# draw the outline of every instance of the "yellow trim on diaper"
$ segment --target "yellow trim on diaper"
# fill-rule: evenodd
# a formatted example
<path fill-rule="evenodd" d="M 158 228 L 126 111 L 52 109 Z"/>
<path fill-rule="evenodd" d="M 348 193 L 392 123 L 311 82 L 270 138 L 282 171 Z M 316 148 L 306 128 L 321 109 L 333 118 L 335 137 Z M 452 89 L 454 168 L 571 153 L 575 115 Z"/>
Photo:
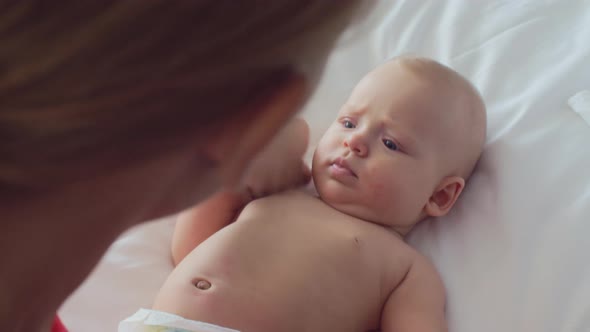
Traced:
<path fill-rule="evenodd" d="M 150 326 L 145 326 L 144 332 L 193 332 L 185 329 L 169 327 L 161 326 L 157 326 L 154 325 Z"/>

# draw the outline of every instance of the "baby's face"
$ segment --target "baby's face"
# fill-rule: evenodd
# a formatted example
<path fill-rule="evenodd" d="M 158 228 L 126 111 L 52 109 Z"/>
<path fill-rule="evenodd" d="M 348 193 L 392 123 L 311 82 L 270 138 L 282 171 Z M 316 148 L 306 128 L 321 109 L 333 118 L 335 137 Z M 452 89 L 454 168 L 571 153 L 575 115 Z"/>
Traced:
<path fill-rule="evenodd" d="M 358 84 L 332 124 L 319 142 L 313 158 L 313 178 L 319 194 L 326 203 L 343 212 L 365 220 L 384 225 L 410 228 L 424 216 L 423 208 L 442 178 L 440 165 L 446 161 L 445 149 L 449 128 L 443 113 L 436 110 L 447 107 L 450 101 L 448 90 L 443 93 L 427 80 L 393 63 L 382 66 L 369 74 Z"/>

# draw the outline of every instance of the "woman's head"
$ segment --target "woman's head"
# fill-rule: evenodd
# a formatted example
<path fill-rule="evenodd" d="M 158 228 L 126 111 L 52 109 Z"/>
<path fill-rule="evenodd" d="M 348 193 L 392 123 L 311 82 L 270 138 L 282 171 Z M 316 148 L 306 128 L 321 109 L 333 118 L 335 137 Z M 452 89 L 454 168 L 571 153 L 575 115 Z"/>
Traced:
<path fill-rule="evenodd" d="M 27 188 L 59 184 L 146 159 L 184 145 L 195 145 L 194 151 L 212 149 L 208 144 L 229 133 L 237 141 L 253 125 L 260 134 L 253 146 L 266 139 L 298 108 L 321 70 L 322 63 L 338 33 L 349 19 L 355 6 L 352 1 L 323 1 L 301 0 L 255 1 L 204 0 L 198 1 L 103 1 L 85 2 L 73 1 L 45 2 L 24 0 L 0 6 L 0 65 L 2 72 L 0 82 L 0 188 Z M 297 105 L 267 112 L 260 107 L 302 78 L 306 89 L 293 99 Z M 234 133 L 220 131 L 229 121 L 234 122 Z M 270 120 L 262 121 L 269 114 Z"/>
<path fill-rule="evenodd" d="M 11 249 L 0 256 L 3 272 L 0 289 L 0 326 L 9 331 L 39 330 L 55 313 L 62 300 L 80 283 L 112 242 L 123 230 L 140 221 L 177 211 L 205 197 L 220 186 L 236 180 L 250 158 L 301 105 L 313 87 L 328 52 L 357 5 L 355 0 L 161 0 L 47 1 L 23 0 L 0 2 L 0 202 L 0 237 L 4 246 Z"/>

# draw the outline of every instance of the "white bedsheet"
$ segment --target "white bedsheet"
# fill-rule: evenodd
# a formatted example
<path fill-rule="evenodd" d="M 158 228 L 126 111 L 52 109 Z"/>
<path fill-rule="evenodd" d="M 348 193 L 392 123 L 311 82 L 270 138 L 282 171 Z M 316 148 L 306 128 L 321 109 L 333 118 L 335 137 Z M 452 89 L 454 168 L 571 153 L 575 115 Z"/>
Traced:
<path fill-rule="evenodd" d="M 359 78 L 376 65 L 397 54 L 408 52 L 431 57 L 451 66 L 469 78 L 481 91 L 488 106 L 488 136 L 484 155 L 464 194 L 451 214 L 446 217 L 420 224 L 408 240 L 432 259 L 442 275 L 448 291 L 448 319 L 451 332 L 524 331 L 546 332 L 565 331 L 590 331 L 590 229 L 590 125 L 584 117 L 590 118 L 590 99 L 581 94 L 569 106 L 568 99 L 590 87 L 590 0 L 540 1 L 438 1 L 397 0 L 380 2 L 365 24 L 356 27 L 329 59 L 324 80 L 303 113 L 312 128 L 311 142 L 315 144 Z M 171 268 L 168 251 L 173 221 L 168 219 L 136 228 L 126 233 L 115 243 L 92 275 L 61 309 L 62 318 L 73 332 L 115 331 L 118 321 L 149 304 Z"/>

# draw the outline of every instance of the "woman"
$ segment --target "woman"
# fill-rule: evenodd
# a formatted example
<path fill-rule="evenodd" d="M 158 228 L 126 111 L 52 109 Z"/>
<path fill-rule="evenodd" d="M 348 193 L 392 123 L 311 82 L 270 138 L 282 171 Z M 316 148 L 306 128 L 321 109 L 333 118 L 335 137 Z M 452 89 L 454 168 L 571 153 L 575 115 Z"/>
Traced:
<path fill-rule="evenodd" d="M 190 1 L 24 1 L 0 3 L 0 274 L 0 331 L 48 331 L 60 304 L 83 280 L 116 237 L 127 228 L 146 220 L 178 211 L 205 198 L 222 186 L 236 186 L 250 159 L 301 106 L 313 88 L 327 54 L 338 34 L 348 22 L 356 6 L 353 1 L 280 0 L 274 1 L 228 1 L 212 0 Z"/>

